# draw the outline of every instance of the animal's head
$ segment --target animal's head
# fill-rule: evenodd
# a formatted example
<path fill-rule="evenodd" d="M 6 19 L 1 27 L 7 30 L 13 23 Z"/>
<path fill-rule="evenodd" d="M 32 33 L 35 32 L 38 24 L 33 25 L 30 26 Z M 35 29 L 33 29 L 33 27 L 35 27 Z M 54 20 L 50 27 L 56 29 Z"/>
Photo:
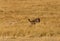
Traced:
<path fill-rule="evenodd" d="M 40 22 L 40 18 L 36 18 L 35 20 L 36 22 Z"/>

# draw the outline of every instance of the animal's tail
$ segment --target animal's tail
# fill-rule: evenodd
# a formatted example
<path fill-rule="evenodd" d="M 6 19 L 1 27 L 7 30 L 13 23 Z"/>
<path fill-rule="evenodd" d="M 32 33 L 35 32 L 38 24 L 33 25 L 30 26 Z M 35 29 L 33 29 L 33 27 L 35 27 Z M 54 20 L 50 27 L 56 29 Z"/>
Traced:
<path fill-rule="evenodd" d="M 31 22 L 29 18 L 28 21 L 30 21 Z"/>
<path fill-rule="evenodd" d="M 35 24 L 35 21 L 31 21 L 29 18 L 28 20 L 31 24 Z"/>

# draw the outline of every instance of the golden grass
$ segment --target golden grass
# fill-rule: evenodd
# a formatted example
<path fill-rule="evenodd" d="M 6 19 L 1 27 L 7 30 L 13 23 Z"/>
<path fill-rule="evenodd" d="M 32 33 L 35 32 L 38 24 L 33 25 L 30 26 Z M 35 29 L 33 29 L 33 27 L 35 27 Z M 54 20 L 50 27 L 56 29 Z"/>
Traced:
<path fill-rule="evenodd" d="M 31 0 L 33 1 L 28 0 L 30 1 L 26 0 L 25 1 L 23 0 L 19 0 L 21 1 L 17 0 L 13 1 L 15 0 L 10 1 L 12 0 L 5 0 L 7 1 L 1 0 L 0 3 L 0 36 L 7 36 L 20 37 L 38 37 L 51 36 L 60 36 L 60 5 L 59 7 L 60 1 L 53 1 L 49 0 L 48 2 L 48 0 L 46 1 L 42 0 L 44 1 L 40 0 L 42 1 L 36 0 Z M 38 16 L 41 20 L 41 22 L 36 24 L 36 25 L 29 24 L 31 23 L 27 20 L 29 19 L 32 19 L 37 18 Z"/>

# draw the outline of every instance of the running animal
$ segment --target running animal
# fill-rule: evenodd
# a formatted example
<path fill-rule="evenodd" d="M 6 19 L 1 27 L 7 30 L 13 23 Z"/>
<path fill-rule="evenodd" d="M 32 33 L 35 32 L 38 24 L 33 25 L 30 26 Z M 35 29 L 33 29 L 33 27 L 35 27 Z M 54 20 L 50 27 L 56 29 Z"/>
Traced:
<path fill-rule="evenodd" d="M 31 24 L 35 24 L 40 22 L 40 18 L 36 18 L 32 20 L 28 19 L 28 20 Z"/>

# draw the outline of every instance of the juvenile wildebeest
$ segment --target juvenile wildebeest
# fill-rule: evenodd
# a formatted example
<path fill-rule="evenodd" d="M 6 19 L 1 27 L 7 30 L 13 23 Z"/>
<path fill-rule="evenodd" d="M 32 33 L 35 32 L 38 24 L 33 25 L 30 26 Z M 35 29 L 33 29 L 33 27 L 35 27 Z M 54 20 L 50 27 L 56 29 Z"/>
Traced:
<path fill-rule="evenodd" d="M 40 18 L 36 18 L 32 20 L 28 19 L 28 20 L 31 24 L 35 24 L 40 22 Z"/>

